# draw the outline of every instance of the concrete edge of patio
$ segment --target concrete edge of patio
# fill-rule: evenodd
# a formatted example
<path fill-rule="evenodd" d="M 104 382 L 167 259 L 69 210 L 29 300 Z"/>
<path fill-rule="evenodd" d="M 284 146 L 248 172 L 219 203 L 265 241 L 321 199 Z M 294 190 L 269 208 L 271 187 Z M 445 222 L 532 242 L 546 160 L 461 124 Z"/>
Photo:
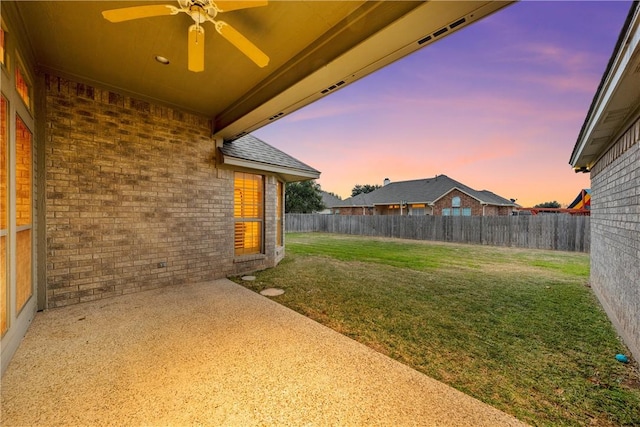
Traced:
<path fill-rule="evenodd" d="M 226 279 L 211 282 L 170 287 L 38 313 L 28 333 L 2 379 L 2 425 L 187 425 L 200 424 L 223 425 L 522 425 L 515 418 L 441 383 Z"/>

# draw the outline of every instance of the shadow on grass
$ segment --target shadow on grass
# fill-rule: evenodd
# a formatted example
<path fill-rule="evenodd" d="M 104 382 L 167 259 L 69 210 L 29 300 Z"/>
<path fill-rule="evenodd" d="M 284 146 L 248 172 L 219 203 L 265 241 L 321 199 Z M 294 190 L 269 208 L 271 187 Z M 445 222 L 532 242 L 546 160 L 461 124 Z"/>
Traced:
<path fill-rule="evenodd" d="M 589 259 L 587 254 L 368 238 L 311 233 L 287 235 L 287 256 L 278 267 L 258 273 L 255 282 L 239 282 L 256 291 L 271 287 L 283 288 L 286 293 L 273 299 L 422 372 L 534 425 L 640 425 L 640 394 L 637 365 L 617 363 L 614 354 L 627 352 L 588 286 Z"/>

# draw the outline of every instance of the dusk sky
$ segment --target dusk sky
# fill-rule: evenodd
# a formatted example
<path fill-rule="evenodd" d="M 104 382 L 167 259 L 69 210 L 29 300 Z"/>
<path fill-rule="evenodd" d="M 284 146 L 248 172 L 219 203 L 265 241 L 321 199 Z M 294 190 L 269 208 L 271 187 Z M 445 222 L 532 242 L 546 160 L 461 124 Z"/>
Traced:
<path fill-rule="evenodd" d="M 396 182 L 444 174 L 477 190 L 489 190 L 503 197 L 517 199 L 517 203 L 525 207 L 556 199 L 564 206 L 572 201 L 582 188 L 589 188 L 589 174 L 575 174 L 568 162 L 575 142 L 631 4 L 627 1 L 524 1 L 508 7 L 253 133 L 257 137 L 321 171 L 319 182 L 323 190 L 348 198 L 355 184 L 382 184 L 384 177 Z"/>

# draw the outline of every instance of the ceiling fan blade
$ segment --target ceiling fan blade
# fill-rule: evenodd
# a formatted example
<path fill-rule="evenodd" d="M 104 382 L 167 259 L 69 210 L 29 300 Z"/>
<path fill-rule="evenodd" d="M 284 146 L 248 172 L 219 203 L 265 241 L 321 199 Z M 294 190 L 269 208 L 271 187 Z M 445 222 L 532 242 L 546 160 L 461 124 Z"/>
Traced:
<path fill-rule="evenodd" d="M 216 21 L 215 25 L 216 29 L 220 34 L 254 62 L 262 68 L 269 64 L 269 57 L 239 32 L 224 21 Z"/>
<path fill-rule="evenodd" d="M 164 5 L 147 5 L 145 6 L 139 6 L 108 10 L 103 11 L 102 14 L 104 18 L 113 23 L 126 21 L 135 19 L 166 15 L 172 15 L 172 6 Z"/>
<path fill-rule="evenodd" d="M 232 1 L 220 0 L 214 2 L 220 12 L 226 12 L 241 9 L 266 6 L 269 2 L 266 0 L 262 0 Z"/>
<path fill-rule="evenodd" d="M 199 72 L 204 71 L 204 54 L 205 38 L 204 29 L 198 25 L 192 25 L 189 27 L 188 42 L 188 69 L 193 72 Z"/>

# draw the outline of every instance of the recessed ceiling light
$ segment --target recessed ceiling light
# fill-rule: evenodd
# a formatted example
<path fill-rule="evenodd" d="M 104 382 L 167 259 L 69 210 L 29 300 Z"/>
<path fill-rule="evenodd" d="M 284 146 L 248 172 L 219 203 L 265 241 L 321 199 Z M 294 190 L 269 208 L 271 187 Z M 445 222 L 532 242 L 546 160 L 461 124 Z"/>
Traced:
<path fill-rule="evenodd" d="M 156 61 L 164 65 L 168 65 L 170 63 L 169 59 L 165 57 L 160 55 L 156 55 L 155 58 Z"/>

